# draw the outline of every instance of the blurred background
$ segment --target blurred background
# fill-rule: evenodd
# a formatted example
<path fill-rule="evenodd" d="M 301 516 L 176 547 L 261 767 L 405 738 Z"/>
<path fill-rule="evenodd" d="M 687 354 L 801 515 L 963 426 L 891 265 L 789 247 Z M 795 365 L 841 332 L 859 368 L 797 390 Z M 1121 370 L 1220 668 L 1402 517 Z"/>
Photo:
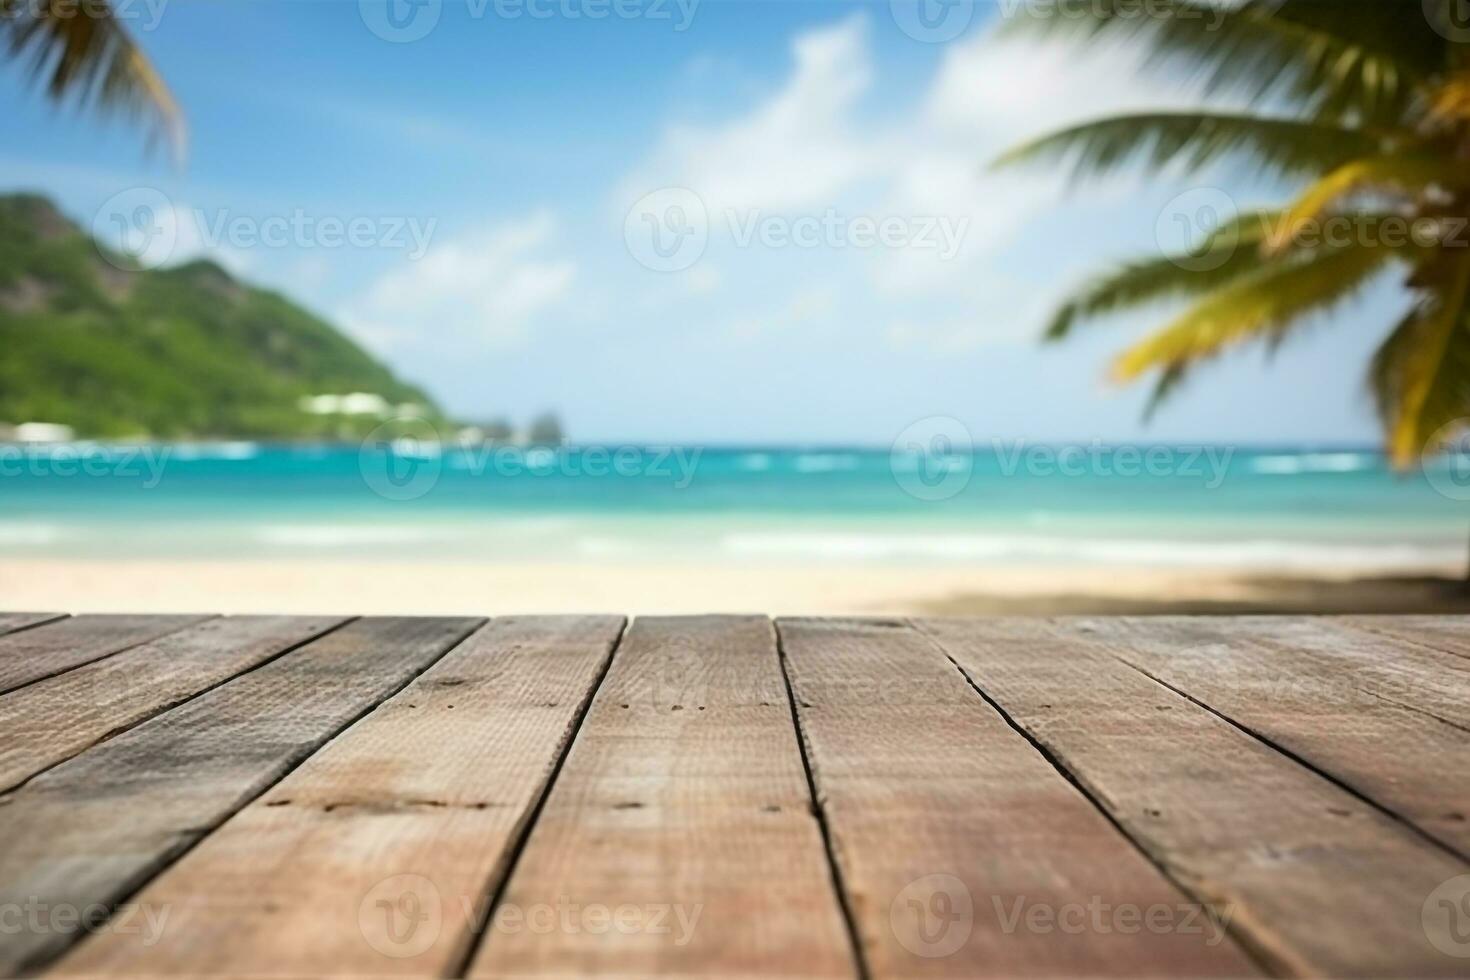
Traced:
<path fill-rule="evenodd" d="M 1470 406 L 1470 5 L 1457 0 L 896 0 L 880 2 L 729 0 L 0 0 L 6 80 L 0 110 L 0 606 L 73 611 L 737 611 L 790 612 L 1369 611 L 1469 608 L 1470 462 L 1461 427 Z"/>

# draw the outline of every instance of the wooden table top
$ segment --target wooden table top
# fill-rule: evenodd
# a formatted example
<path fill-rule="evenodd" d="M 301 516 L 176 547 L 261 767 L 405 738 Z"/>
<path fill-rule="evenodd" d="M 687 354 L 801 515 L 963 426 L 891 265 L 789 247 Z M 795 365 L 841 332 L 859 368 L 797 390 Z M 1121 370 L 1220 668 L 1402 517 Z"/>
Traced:
<path fill-rule="evenodd" d="M 0 973 L 300 976 L 1218 976 L 1470 976 L 1470 619 L 1431 617 L 848 619 L 537 617 L 480 618 L 111 616 L 1 615 L 0 634 Z"/>

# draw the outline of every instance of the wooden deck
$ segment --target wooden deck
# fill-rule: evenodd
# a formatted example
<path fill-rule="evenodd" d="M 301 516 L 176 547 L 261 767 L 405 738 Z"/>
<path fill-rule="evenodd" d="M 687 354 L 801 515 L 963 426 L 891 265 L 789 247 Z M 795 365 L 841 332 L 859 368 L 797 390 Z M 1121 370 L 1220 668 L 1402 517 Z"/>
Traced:
<path fill-rule="evenodd" d="M 479 619 L 5 615 L 0 623 L 0 973 L 301 976 L 1088 976 L 1470 976 L 1470 618 L 1345 618 L 886 620 L 562 617 Z"/>

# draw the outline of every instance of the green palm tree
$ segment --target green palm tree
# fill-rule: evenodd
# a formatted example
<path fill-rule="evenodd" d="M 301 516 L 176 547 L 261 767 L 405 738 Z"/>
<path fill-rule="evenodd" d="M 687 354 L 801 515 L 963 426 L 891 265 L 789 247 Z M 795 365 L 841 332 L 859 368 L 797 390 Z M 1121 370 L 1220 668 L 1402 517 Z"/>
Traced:
<path fill-rule="evenodd" d="M 1150 374 L 1155 382 L 1149 414 L 1198 366 L 1229 349 L 1252 343 L 1273 349 L 1304 323 L 1351 298 L 1381 276 L 1399 275 L 1409 313 L 1391 325 L 1367 372 L 1392 461 L 1402 469 L 1437 447 L 1429 443 L 1470 414 L 1470 97 L 1470 32 L 1456 29 L 1454 0 L 1252 0 L 1226 5 L 1196 0 L 1089 0 L 1087 16 L 1078 17 L 1078 4 L 1062 0 L 1059 7 L 1011 26 L 1086 39 L 1125 34 L 1146 45 L 1155 67 L 1198 73 L 1208 94 L 1243 96 L 1251 111 L 1157 113 L 1108 117 L 1044 136 L 1008 152 L 997 165 L 1072 162 L 1078 175 L 1099 175 L 1132 163 L 1197 171 L 1233 157 L 1263 174 L 1302 181 L 1299 195 L 1279 209 L 1241 215 L 1216 227 L 1187 255 L 1150 256 L 1122 265 L 1086 284 L 1058 309 L 1045 334 L 1061 340 L 1089 317 L 1164 300 L 1180 301 L 1182 313 L 1117 357 L 1112 376 L 1125 382 Z"/>
<path fill-rule="evenodd" d="M 46 97 L 55 105 L 73 104 L 87 110 L 124 115 L 147 126 L 150 146 L 166 145 L 177 159 L 182 156 L 185 136 L 181 112 L 167 86 L 105 0 L 0 0 L 0 30 L 10 59 L 25 62 L 24 72 L 45 90 Z"/>

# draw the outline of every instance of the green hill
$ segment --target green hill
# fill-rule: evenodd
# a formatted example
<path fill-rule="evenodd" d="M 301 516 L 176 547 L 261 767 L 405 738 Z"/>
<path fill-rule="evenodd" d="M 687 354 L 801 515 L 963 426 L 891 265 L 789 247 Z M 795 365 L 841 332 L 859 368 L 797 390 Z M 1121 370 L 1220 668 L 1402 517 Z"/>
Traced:
<path fill-rule="evenodd" d="M 0 198 L 0 422 L 46 421 L 71 425 L 79 436 L 116 437 L 149 435 L 157 437 L 351 438 L 379 424 L 376 417 L 311 415 L 298 406 L 303 395 L 373 392 L 393 404 L 414 403 L 425 407 L 431 419 L 441 415 L 424 392 L 403 382 L 335 328 L 276 293 L 251 287 L 208 260 L 152 271 L 124 271 L 103 258 L 98 245 L 45 198 L 28 194 Z"/>

